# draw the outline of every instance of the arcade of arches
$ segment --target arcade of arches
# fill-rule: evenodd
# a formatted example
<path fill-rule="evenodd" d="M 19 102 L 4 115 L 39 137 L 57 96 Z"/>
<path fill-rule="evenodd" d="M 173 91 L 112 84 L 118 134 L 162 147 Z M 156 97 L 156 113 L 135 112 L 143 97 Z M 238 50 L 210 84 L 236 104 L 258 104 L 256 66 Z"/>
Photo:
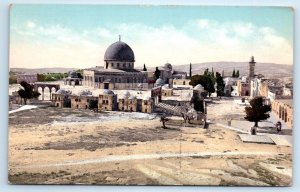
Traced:
<path fill-rule="evenodd" d="M 34 86 L 34 91 L 37 91 L 38 92 L 41 87 L 42 93 L 41 91 L 42 100 L 46 99 L 45 98 L 45 90 L 48 89 L 49 89 L 49 99 L 50 101 L 52 96 L 52 92 L 54 93 L 60 89 L 60 85 L 58 84 L 41 83 L 40 83 L 35 83 Z"/>
<path fill-rule="evenodd" d="M 288 127 L 292 128 L 293 122 L 293 108 L 292 99 L 277 99 L 279 100 L 274 100 L 272 104 L 272 110 L 276 115 L 277 117 L 288 125 Z"/>

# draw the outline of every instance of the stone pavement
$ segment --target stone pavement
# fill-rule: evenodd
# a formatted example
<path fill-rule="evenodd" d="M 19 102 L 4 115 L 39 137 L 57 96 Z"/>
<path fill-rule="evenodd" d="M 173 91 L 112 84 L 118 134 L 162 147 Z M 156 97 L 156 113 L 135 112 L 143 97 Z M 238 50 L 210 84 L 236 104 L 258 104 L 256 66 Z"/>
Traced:
<path fill-rule="evenodd" d="M 270 144 L 275 144 L 273 140 L 267 136 L 265 135 L 255 135 L 243 134 L 239 134 L 240 139 L 244 142 L 247 143 L 253 143 Z"/>

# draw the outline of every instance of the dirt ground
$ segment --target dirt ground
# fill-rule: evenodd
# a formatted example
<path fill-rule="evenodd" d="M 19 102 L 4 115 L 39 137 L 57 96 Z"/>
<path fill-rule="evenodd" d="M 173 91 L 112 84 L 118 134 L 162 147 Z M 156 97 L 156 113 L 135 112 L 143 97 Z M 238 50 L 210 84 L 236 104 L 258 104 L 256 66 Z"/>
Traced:
<path fill-rule="evenodd" d="M 40 108 L 9 114 L 9 182 L 13 184 L 99 184 L 134 185 L 239 185 L 266 186 L 284 186 L 291 185 L 292 177 L 292 147 L 263 144 L 243 143 L 239 138 L 236 132 L 219 127 L 213 124 L 209 125 L 209 129 L 204 129 L 200 126 L 183 126 L 181 122 L 176 126 L 175 121 L 167 125 L 168 129 L 161 128 L 161 123 L 156 115 L 149 115 L 134 113 L 96 113 L 88 111 L 54 108 Z"/>

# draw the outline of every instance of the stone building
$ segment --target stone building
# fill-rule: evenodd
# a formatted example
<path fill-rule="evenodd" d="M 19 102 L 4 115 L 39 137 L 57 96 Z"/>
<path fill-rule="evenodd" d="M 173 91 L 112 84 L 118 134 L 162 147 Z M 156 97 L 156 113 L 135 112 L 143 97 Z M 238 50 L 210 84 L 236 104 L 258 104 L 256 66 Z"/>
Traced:
<path fill-rule="evenodd" d="M 237 88 L 238 96 L 249 96 L 250 94 L 250 85 L 248 81 L 249 80 L 245 80 L 241 79 L 237 81 Z"/>
<path fill-rule="evenodd" d="M 22 104 L 23 102 L 23 100 L 19 95 L 18 91 L 14 91 L 10 96 L 9 94 L 9 104 Z"/>
<path fill-rule="evenodd" d="M 73 71 L 71 72 L 70 72 L 67 78 L 64 78 L 64 84 L 67 85 L 82 85 L 82 78 L 79 77 L 77 73 L 78 72 Z"/>
<path fill-rule="evenodd" d="M 170 63 L 166 63 L 164 66 L 159 68 L 160 72 L 160 78 L 164 80 L 164 83 L 168 84 L 168 82 L 169 84 L 171 79 L 171 83 L 175 78 L 178 79 L 185 79 L 186 81 L 187 77 L 187 72 L 182 71 L 178 71 L 174 70 L 171 64 Z"/>
<path fill-rule="evenodd" d="M 112 111 L 117 110 L 117 95 L 112 91 L 107 89 L 103 89 L 99 94 L 98 103 L 98 110 L 101 111 Z"/>
<path fill-rule="evenodd" d="M 148 96 L 147 96 L 143 98 L 142 103 L 141 111 L 144 113 L 151 113 L 153 111 L 154 107 L 154 102 L 152 98 Z"/>
<path fill-rule="evenodd" d="M 197 85 L 193 88 L 193 94 L 197 94 L 200 98 L 202 97 L 202 93 L 207 91 L 204 90 L 204 87 L 200 84 L 199 84 Z"/>
<path fill-rule="evenodd" d="M 282 83 L 281 83 L 279 79 L 264 79 L 261 84 L 261 88 L 260 92 L 261 96 L 267 97 L 268 98 L 272 101 L 283 96 L 284 87 Z"/>
<path fill-rule="evenodd" d="M 137 99 L 137 97 L 133 95 L 130 95 L 130 94 L 127 90 L 124 95 L 120 96 L 118 99 L 118 107 L 119 111 L 123 111 L 136 112 L 141 111 L 141 100 Z"/>
<path fill-rule="evenodd" d="M 255 63 L 256 63 L 254 59 L 254 56 L 252 56 L 249 63 L 249 76 L 250 80 L 252 78 L 254 78 L 255 72 Z"/>
<path fill-rule="evenodd" d="M 67 102 L 71 102 L 70 99 L 70 92 L 67 91 L 63 89 L 60 89 L 54 93 L 52 93 L 51 102 L 52 100 L 52 105 L 58 107 L 62 108 L 66 106 L 65 103 Z"/>
<path fill-rule="evenodd" d="M 23 81 L 27 82 L 28 83 L 34 83 L 38 81 L 38 75 L 36 74 L 17 74 L 17 83 L 19 84 Z"/>
<path fill-rule="evenodd" d="M 285 83 L 284 86 L 283 91 L 283 95 L 286 96 L 293 96 L 293 84 L 291 83 Z"/>
<path fill-rule="evenodd" d="M 239 79 L 235 77 L 227 76 L 228 77 L 223 77 L 224 85 L 225 83 L 224 92 L 225 96 L 229 97 L 230 96 L 236 96 L 238 95 L 237 92 L 234 92 L 235 88 L 236 90 L 237 82 Z"/>
<path fill-rule="evenodd" d="M 293 100 L 291 99 L 277 99 L 272 102 L 272 110 L 276 115 L 279 119 L 285 122 L 289 128 L 292 128 L 293 126 Z"/>
<path fill-rule="evenodd" d="M 169 97 L 173 95 L 173 89 L 171 88 L 166 84 L 163 86 L 162 87 L 162 96 Z"/>
<path fill-rule="evenodd" d="M 93 92 L 87 91 L 82 91 L 77 94 L 74 94 L 70 95 L 71 101 L 71 108 L 76 109 L 88 109 L 89 107 L 90 100 L 97 100 L 98 98 L 91 93 Z"/>
<path fill-rule="evenodd" d="M 148 73 L 134 69 L 134 65 L 135 59 L 134 53 L 130 46 L 123 42 L 119 40 L 108 47 L 105 53 L 104 58 L 104 66 L 97 66 L 93 68 L 85 69 L 83 72 L 83 85 L 103 89 L 140 89 L 141 87 L 144 89 L 148 89 Z"/>
<path fill-rule="evenodd" d="M 193 87 L 188 83 L 190 83 L 190 79 L 179 79 L 175 78 L 174 80 L 173 78 L 172 85 L 173 83 L 173 88 L 190 87 Z"/>
<path fill-rule="evenodd" d="M 251 78 L 250 85 L 250 97 L 253 98 L 259 96 L 261 96 L 262 84 L 263 79 L 257 76 L 255 76 L 252 80 Z"/>

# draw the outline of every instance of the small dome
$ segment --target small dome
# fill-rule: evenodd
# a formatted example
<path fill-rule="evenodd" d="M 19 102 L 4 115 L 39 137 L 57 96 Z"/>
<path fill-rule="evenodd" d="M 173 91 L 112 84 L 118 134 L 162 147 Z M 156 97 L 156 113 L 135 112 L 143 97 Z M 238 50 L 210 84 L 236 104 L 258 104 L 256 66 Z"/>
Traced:
<path fill-rule="evenodd" d="M 69 73 L 68 77 L 73 78 L 78 78 L 77 72 L 76 71 L 73 71 L 69 72 Z"/>
<path fill-rule="evenodd" d="M 60 90 L 56 91 L 56 94 L 60 94 L 65 95 L 69 93 L 67 91 L 63 89 L 58 89 Z"/>
<path fill-rule="evenodd" d="M 80 96 L 85 96 L 92 95 L 92 92 L 88 90 L 85 90 L 81 91 L 77 94 Z"/>
<path fill-rule="evenodd" d="M 124 61 L 133 62 L 135 61 L 134 54 L 134 53 L 130 46 L 129 46 L 125 43 L 121 41 L 117 41 L 109 46 L 106 51 L 104 56 L 104 60 L 107 61 Z"/>
<path fill-rule="evenodd" d="M 172 65 L 170 63 L 166 63 L 164 66 L 164 69 L 168 71 L 172 71 Z"/>
<path fill-rule="evenodd" d="M 192 89 L 197 90 L 203 90 L 203 86 L 200 84 L 197 85 Z"/>
<path fill-rule="evenodd" d="M 103 89 L 102 93 L 100 94 L 107 95 L 114 95 L 114 92 L 108 89 Z"/>
<path fill-rule="evenodd" d="M 156 85 L 161 86 L 165 84 L 164 80 L 160 78 L 158 78 L 155 83 Z"/>

